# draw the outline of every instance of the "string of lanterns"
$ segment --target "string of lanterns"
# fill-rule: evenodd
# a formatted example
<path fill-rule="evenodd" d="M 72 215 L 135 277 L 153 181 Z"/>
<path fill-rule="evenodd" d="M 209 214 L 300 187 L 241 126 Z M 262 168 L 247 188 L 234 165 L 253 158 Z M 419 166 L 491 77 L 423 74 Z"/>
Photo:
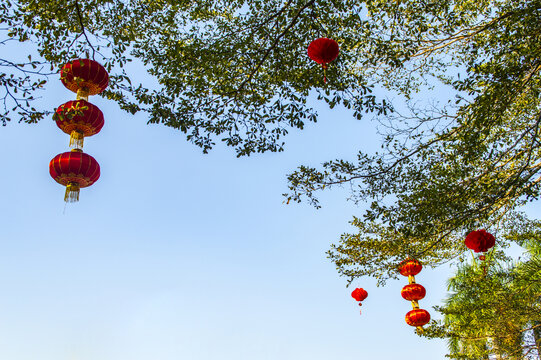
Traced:
<path fill-rule="evenodd" d="M 430 315 L 428 311 L 421 308 L 420 310 L 418 301 L 424 298 L 426 294 L 425 288 L 421 285 L 416 283 L 415 279 L 415 275 L 419 274 L 422 269 L 422 264 L 417 260 L 409 258 L 398 264 L 398 269 L 401 275 L 408 277 L 409 284 L 404 286 L 401 291 L 401 295 L 405 300 L 410 301 L 413 309 L 408 312 L 405 317 L 405 320 L 408 325 L 416 327 L 418 331 L 423 331 L 422 326 L 426 325 L 430 320 Z"/>
<path fill-rule="evenodd" d="M 98 107 L 88 102 L 88 96 L 98 94 L 105 90 L 108 85 L 109 79 L 108 73 L 102 65 L 90 59 L 77 59 L 63 65 L 60 78 L 65 87 L 77 94 L 75 101 L 69 101 L 59 106 L 53 116 L 58 127 L 65 133 L 70 135 L 69 147 L 73 150 L 56 155 L 50 162 L 49 171 L 52 178 L 60 184 L 66 187 L 64 201 L 69 202 L 75 202 L 79 200 L 80 189 L 92 185 L 100 178 L 100 168 L 98 162 L 91 156 L 82 151 L 84 138 L 98 134 L 104 125 L 104 115 Z"/>

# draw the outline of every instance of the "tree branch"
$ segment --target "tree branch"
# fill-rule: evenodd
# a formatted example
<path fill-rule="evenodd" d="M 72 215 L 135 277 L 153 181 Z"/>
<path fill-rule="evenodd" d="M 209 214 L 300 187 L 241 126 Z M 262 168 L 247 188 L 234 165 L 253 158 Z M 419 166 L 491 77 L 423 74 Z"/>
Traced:
<path fill-rule="evenodd" d="M 93 51 L 92 55 L 92 59 L 95 60 L 95 55 L 96 51 L 89 39 L 86 33 L 80 8 L 79 4 L 77 0 L 75 0 L 75 4 L 78 20 L 81 27 L 82 34 L 83 34 L 86 40 L 86 41 L 92 50 Z"/>

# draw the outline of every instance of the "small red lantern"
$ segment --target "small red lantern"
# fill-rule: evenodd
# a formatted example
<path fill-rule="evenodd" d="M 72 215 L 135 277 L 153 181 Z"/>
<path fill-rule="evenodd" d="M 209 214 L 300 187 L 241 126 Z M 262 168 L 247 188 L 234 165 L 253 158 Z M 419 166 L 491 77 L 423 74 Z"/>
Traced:
<path fill-rule="evenodd" d="M 362 306 L 362 301 L 366 299 L 368 295 L 367 291 L 362 288 L 357 288 L 352 291 L 351 295 L 355 300 L 359 302 L 358 306 Z M 362 314 L 362 311 L 360 311 L 360 314 Z"/>
<path fill-rule="evenodd" d="M 426 290 L 422 285 L 415 283 L 411 284 L 409 284 L 404 286 L 401 292 L 401 296 L 406 300 L 411 301 L 416 301 L 420 300 L 424 298 L 426 294 Z"/>
<path fill-rule="evenodd" d="M 79 200 L 79 194 L 80 188 L 88 187 L 97 181 L 100 176 L 100 168 L 98 162 L 91 156 L 78 149 L 75 149 L 70 152 L 63 153 L 56 156 L 50 161 L 49 168 L 50 174 L 53 179 L 60 184 L 66 186 L 66 191 L 64 200 L 67 202 L 74 202 Z"/>
<path fill-rule="evenodd" d="M 84 137 L 95 135 L 101 130 L 104 124 L 104 116 L 100 109 L 96 106 L 84 100 L 77 100 L 73 101 L 70 101 L 58 107 L 53 117 L 58 127 L 67 134 L 70 134 L 70 146 L 73 146 L 77 148 L 82 148 L 83 146 Z"/>
<path fill-rule="evenodd" d="M 327 82 L 326 78 L 326 74 L 327 64 L 333 61 L 338 56 L 339 52 L 339 47 L 336 41 L 328 38 L 320 38 L 313 41 L 309 44 L 307 52 L 309 57 L 317 63 L 322 65 L 322 67 L 324 70 L 324 82 Z"/>
<path fill-rule="evenodd" d="M 61 80 L 65 87 L 74 92 L 77 93 L 78 99 L 81 98 L 87 100 L 89 95 L 95 95 L 100 93 L 108 87 L 109 78 L 108 73 L 102 65 L 95 61 L 88 59 L 76 59 L 64 65 L 61 70 Z"/>
<path fill-rule="evenodd" d="M 422 269 L 422 265 L 421 264 L 418 260 L 409 258 L 400 263 L 398 266 L 399 271 L 401 275 L 406 276 L 414 276 L 418 274 L 419 274 Z"/>
<path fill-rule="evenodd" d="M 362 288 L 356 288 L 356 289 L 352 291 L 351 296 L 357 301 L 362 301 L 366 299 L 368 295 L 367 291 Z"/>
<path fill-rule="evenodd" d="M 465 244 L 467 247 L 475 252 L 486 252 L 495 245 L 495 237 L 482 228 L 481 230 L 471 231 L 467 236 L 465 240 Z"/>
<path fill-rule="evenodd" d="M 411 326 L 417 327 L 421 327 L 427 324 L 430 320 L 430 316 L 429 312 L 423 309 L 413 309 L 406 314 L 405 319 L 406 323 Z"/>

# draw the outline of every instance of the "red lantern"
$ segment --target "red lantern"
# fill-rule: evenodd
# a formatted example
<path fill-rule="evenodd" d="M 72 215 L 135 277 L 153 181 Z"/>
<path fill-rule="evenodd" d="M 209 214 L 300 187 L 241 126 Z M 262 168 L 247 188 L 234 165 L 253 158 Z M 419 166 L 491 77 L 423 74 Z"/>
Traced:
<path fill-rule="evenodd" d="M 89 95 L 95 95 L 101 93 L 108 86 L 109 78 L 108 73 L 102 65 L 95 61 L 88 59 L 76 59 L 64 65 L 61 70 L 61 80 L 65 87 L 74 92 L 77 93 L 78 97 L 86 100 Z"/>
<path fill-rule="evenodd" d="M 103 114 L 98 107 L 84 100 L 76 100 L 74 101 L 70 101 L 58 107 L 53 117 L 57 125 L 61 130 L 70 135 L 70 146 L 74 145 L 77 148 L 82 148 L 83 144 L 84 138 L 90 136 L 97 134 L 102 128 L 104 124 L 104 119 Z"/>
<path fill-rule="evenodd" d="M 411 301 L 416 301 L 420 300 L 424 298 L 426 294 L 426 290 L 422 285 L 415 283 L 411 284 L 409 284 L 404 286 L 401 292 L 401 296 L 406 300 Z"/>
<path fill-rule="evenodd" d="M 422 266 L 420 262 L 418 260 L 409 258 L 400 263 L 398 266 L 399 271 L 401 275 L 406 276 L 414 276 L 418 274 L 422 270 Z"/>
<path fill-rule="evenodd" d="M 366 299 L 368 295 L 367 291 L 362 288 L 356 288 L 356 289 L 352 291 L 351 296 L 357 301 L 362 301 Z"/>
<path fill-rule="evenodd" d="M 430 316 L 429 312 L 423 309 L 413 309 L 406 314 L 405 319 L 406 323 L 411 326 L 420 327 L 421 327 L 427 324 L 430 320 Z"/>
<path fill-rule="evenodd" d="M 324 80 L 326 83 L 326 74 L 327 64 L 333 61 L 338 55 L 339 51 L 339 47 L 336 41 L 328 38 L 320 38 L 313 41 L 309 44 L 307 52 L 309 57 L 317 63 L 322 65 L 322 67 L 324 70 Z"/>
<path fill-rule="evenodd" d="M 98 180 L 100 176 L 100 168 L 98 162 L 91 156 L 82 152 L 81 150 L 75 149 L 70 152 L 63 153 L 56 156 L 50 161 L 49 168 L 50 174 L 53 179 L 60 184 L 66 186 L 66 191 L 64 200 L 67 202 L 74 202 L 79 200 L 79 192 L 80 188 L 88 187 Z"/>
<path fill-rule="evenodd" d="M 465 245 L 470 249 L 476 252 L 486 252 L 495 245 L 495 237 L 482 228 L 481 230 L 471 231 L 467 236 L 465 240 Z"/>

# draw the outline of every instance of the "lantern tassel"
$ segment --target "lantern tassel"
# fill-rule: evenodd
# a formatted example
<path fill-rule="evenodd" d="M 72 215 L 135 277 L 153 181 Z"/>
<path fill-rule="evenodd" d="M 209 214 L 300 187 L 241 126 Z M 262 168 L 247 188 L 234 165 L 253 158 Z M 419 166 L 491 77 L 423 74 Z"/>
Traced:
<path fill-rule="evenodd" d="M 84 138 L 84 133 L 78 130 L 73 130 L 70 135 L 70 139 L 69 144 L 70 148 L 81 149 L 83 148 Z"/>
<path fill-rule="evenodd" d="M 74 182 L 68 182 L 66 189 L 64 200 L 66 202 L 71 202 L 69 203 L 77 202 L 79 201 L 79 197 L 80 189 L 79 184 Z"/>
<path fill-rule="evenodd" d="M 323 63 L 322 66 L 324 73 L 324 82 L 326 85 L 327 81 L 326 73 L 327 71 L 327 64 L 325 63 Z"/>
<path fill-rule="evenodd" d="M 84 88 L 78 88 L 77 90 L 77 94 L 76 99 L 79 100 L 83 100 L 88 101 L 89 93 L 88 89 Z"/>

